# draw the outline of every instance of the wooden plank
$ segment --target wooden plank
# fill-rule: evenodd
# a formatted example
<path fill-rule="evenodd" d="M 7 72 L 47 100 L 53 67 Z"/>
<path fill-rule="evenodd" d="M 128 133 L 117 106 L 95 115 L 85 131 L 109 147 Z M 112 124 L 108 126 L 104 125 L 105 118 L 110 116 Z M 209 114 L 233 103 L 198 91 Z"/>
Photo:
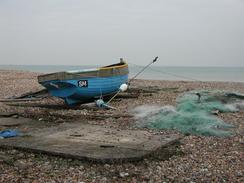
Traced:
<path fill-rule="evenodd" d="M 30 101 L 39 101 L 43 99 L 44 98 L 23 98 L 19 99 L 0 99 L 0 102 L 15 102 Z"/>
<path fill-rule="evenodd" d="M 0 112 L 0 117 L 7 117 L 18 116 L 19 114 L 18 113 L 4 112 Z"/>

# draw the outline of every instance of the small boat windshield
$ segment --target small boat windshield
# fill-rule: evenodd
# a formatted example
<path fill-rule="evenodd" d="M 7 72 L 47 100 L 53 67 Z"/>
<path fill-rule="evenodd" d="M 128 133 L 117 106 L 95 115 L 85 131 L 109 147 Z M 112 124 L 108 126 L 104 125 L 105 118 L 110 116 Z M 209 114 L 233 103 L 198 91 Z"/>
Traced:
<path fill-rule="evenodd" d="M 102 67 L 103 68 L 105 68 L 117 66 L 121 66 L 127 64 L 125 62 L 121 62 L 119 63 L 110 65 Z"/>
<path fill-rule="evenodd" d="M 92 68 L 94 69 L 86 69 L 76 70 L 66 71 L 66 73 L 73 73 L 86 72 L 95 71 L 99 70 L 96 68 Z"/>

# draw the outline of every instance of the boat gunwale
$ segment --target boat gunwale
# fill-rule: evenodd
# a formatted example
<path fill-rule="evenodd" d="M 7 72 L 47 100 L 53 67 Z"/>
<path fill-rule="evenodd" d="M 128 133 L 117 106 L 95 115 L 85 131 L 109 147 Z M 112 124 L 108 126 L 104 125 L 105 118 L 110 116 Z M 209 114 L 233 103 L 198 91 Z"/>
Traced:
<path fill-rule="evenodd" d="M 128 64 L 124 62 L 122 65 L 116 65 L 110 66 L 106 66 L 98 68 L 100 70 L 114 69 L 118 68 L 119 70 L 119 68 L 128 67 Z M 119 62 L 118 64 L 120 64 Z"/>
<path fill-rule="evenodd" d="M 116 69 L 117 67 L 117 69 L 125 67 L 128 67 L 128 63 L 123 63 L 123 65 L 106 66 L 95 68 L 93 69 L 95 70 L 86 70 L 88 69 L 81 70 L 77 70 L 77 72 L 72 72 L 72 70 L 68 71 L 63 71 L 50 73 L 39 75 L 38 77 L 50 75 L 60 73 L 74 74 L 85 73 L 92 72 L 96 72 L 100 70 Z"/>
<path fill-rule="evenodd" d="M 72 75 L 76 78 L 79 77 L 79 74 L 85 74 L 83 75 L 90 73 L 99 73 L 100 71 L 103 72 L 110 72 L 107 70 L 111 70 L 114 72 L 113 70 L 127 69 L 127 71 L 123 71 L 121 74 L 123 73 L 128 75 L 129 71 L 128 70 L 128 64 L 124 62 L 125 63 L 119 63 L 112 65 L 102 67 L 94 69 L 95 70 L 86 70 L 82 71 L 82 70 L 76 72 L 72 72 L 64 71 L 52 73 L 45 74 L 38 76 L 38 82 L 40 83 L 47 82 L 53 80 L 67 80 L 71 79 Z M 89 78 L 102 77 L 107 77 L 106 75 L 104 76 L 104 74 L 100 74 L 102 75 L 91 75 L 83 76 L 80 78 L 85 77 Z M 69 79 L 65 79 L 68 76 Z M 62 77 L 63 79 L 59 79 Z M 48 79 L 49 78 L 51 79 Z"/>

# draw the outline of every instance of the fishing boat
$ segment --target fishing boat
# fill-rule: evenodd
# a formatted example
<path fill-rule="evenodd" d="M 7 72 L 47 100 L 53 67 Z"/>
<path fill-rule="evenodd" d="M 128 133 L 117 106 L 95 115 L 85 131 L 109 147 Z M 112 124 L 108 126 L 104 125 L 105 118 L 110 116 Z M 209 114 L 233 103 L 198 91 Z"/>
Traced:
<path fill-rule="evenodd" d="M 84 103 L 98 99 L 105 96 L 109 96 L 115 94 L 119 89 L 121 85 L 128 82 L 128 75 L 129 73 L 128 64 L 121 59 L 119 63 L 98 68 L 92 69 L 86 69 L 74 71 L 66 71 L 47 74 L 42 75 L 38 76 L 38 82 L 45 87 L 48 91 L 50 95 L 61 98 L 65 101 L 66 104 L 70 105 L 74 105 Z"/>

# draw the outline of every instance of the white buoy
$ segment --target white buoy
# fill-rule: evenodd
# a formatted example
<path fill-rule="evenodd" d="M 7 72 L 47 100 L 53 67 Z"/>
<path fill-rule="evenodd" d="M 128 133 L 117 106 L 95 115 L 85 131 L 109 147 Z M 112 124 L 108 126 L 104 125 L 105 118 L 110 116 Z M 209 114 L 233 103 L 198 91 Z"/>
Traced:
<path fill-rule="evenodd" d="M 120 91 L 124 92 L 128 89 L 128 85 L 124 83 L 124 84 L 121 85 L 119 89 Z"/>
<path fill-rule="evenodd" d="M 119 88 L 118 92 L 107 102 L 107 104 L 111 102 L 120 92 L 123 92 L 127 90 L 128 89 L 128 85 L 124 83 L 125 84 L 122 84 Z"/>

